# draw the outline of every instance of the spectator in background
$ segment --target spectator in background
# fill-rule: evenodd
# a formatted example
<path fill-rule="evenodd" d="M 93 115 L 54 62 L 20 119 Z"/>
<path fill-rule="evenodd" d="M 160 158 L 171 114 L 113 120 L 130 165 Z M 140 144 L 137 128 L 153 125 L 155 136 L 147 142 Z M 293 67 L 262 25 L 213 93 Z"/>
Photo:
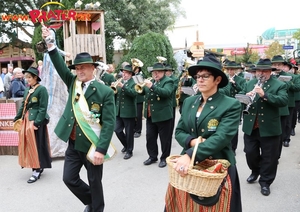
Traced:
<path fill-rule="evenodd" d="M 2 68 L 1 73 L 2 82 L 4 83 L 4 78 L 7 73 L 7 68 Z"/>
<path fill-rule="evenodd" d="M 9 90 L 11 84 L 12 76 L 13 76 L 12 74 L 13 70 L 13 66 L 9 65 L 8 67 L 8 71 L 4 78 L 3 84 L 4 82 L 4 87 L 5 93 L 10 91 Z"/>
<path fill-rule="evenodd" d="M 37 68 L 39 72 L 39 75 L 41 75 L 41 73 L 43 66 L 43 62 L 44 61 L 40 60 L 38 62 L 38 67 Z"/>
<path fill-rule="evenodd" d="M 4 95 L 3 96 L 4 91 L 4 87 L 3 82 L 1 77 L 0 80 L 0 97 L 1 99 Z"/>
<path fill-rule="evenodd" d="M 13 70 L 13 80 L 11 82 L 11 88 L 12 98 L 23 97 L 24 95 L 25 87 L 26 89 L 25 83 L 24 76 L 21 68 L 18 67 Z"/>

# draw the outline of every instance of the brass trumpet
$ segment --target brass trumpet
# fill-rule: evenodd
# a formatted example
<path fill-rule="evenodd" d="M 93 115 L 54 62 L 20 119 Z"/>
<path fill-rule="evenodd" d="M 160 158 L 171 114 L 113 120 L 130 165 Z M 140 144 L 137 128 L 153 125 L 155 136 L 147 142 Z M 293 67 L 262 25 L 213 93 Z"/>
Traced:
<path fill-rule="evenodd" d="M 144 82 L 142 83 L 137 83 L 134 88 L 137 93 L 142 93 L 143 91 L 143 87 L 144 87 L 146 83 Z M 151 81 L 152 79 L 152 77 L 150 77 L 145 80 L 147 80 Z"/>
<path fill-rule="evenodd" d="M 112 83 L 110 87 L 113 89 L 115 95 L 116 93 L 117 95 L 118 90 L 117 89 L 118 84 L 122 81 L 123 78 L 118 79 L 117 81 L 113 82 Z"/>

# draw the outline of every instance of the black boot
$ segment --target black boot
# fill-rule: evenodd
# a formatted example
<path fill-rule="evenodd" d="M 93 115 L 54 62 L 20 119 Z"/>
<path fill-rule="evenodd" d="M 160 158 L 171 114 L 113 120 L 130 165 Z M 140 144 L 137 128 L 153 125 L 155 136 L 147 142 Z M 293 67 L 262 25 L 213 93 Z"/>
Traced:
<path fill-rule="evenodd" d="M 295 130 L 294 127 L 291 131 L 291 135 L 290 133 L 291 136 L 295 136 Z"/>

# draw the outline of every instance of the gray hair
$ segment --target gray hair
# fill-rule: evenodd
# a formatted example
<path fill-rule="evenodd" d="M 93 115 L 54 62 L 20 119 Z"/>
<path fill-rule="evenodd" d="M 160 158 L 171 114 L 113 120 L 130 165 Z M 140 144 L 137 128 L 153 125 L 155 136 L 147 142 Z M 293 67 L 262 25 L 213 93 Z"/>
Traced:
<path fill-rule="evenodd" d="M 22 69 L 18 67 L 13 70 L 13 75 L 15 75 L 17 73 L 22 72 Z"/>

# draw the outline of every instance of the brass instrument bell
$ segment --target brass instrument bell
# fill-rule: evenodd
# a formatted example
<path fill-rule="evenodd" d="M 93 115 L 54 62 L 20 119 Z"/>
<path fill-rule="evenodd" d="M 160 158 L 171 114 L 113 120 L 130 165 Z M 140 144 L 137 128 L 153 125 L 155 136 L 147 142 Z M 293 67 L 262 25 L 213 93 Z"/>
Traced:
<path fill-rule="evenodd" d="M 112 83 L 110 87 L 113 89 L 115 95 L 116 93 L 117 95 L 118 90 L 117 89 L 117 85 L 121 82 L 123 78 L 118 79 L 117 81 L 113 82 Z"/>
<path fill-rule="evenodd" d="M 156 57 L 159 63 L 163 63 L 168 60 L 166 58 L 161 56 L 158 56 Z"/>
<path fill-rule="evenodd" d="M 143 83 L 137 83 L 134 88 L 137 93 L 142 93 L 143 91 L 143 87 L 145 86 L 145 82 L 141 82 Z M 145 80 L 148 80 L 150 81 L 154 78 L 150 77 Z"/>

